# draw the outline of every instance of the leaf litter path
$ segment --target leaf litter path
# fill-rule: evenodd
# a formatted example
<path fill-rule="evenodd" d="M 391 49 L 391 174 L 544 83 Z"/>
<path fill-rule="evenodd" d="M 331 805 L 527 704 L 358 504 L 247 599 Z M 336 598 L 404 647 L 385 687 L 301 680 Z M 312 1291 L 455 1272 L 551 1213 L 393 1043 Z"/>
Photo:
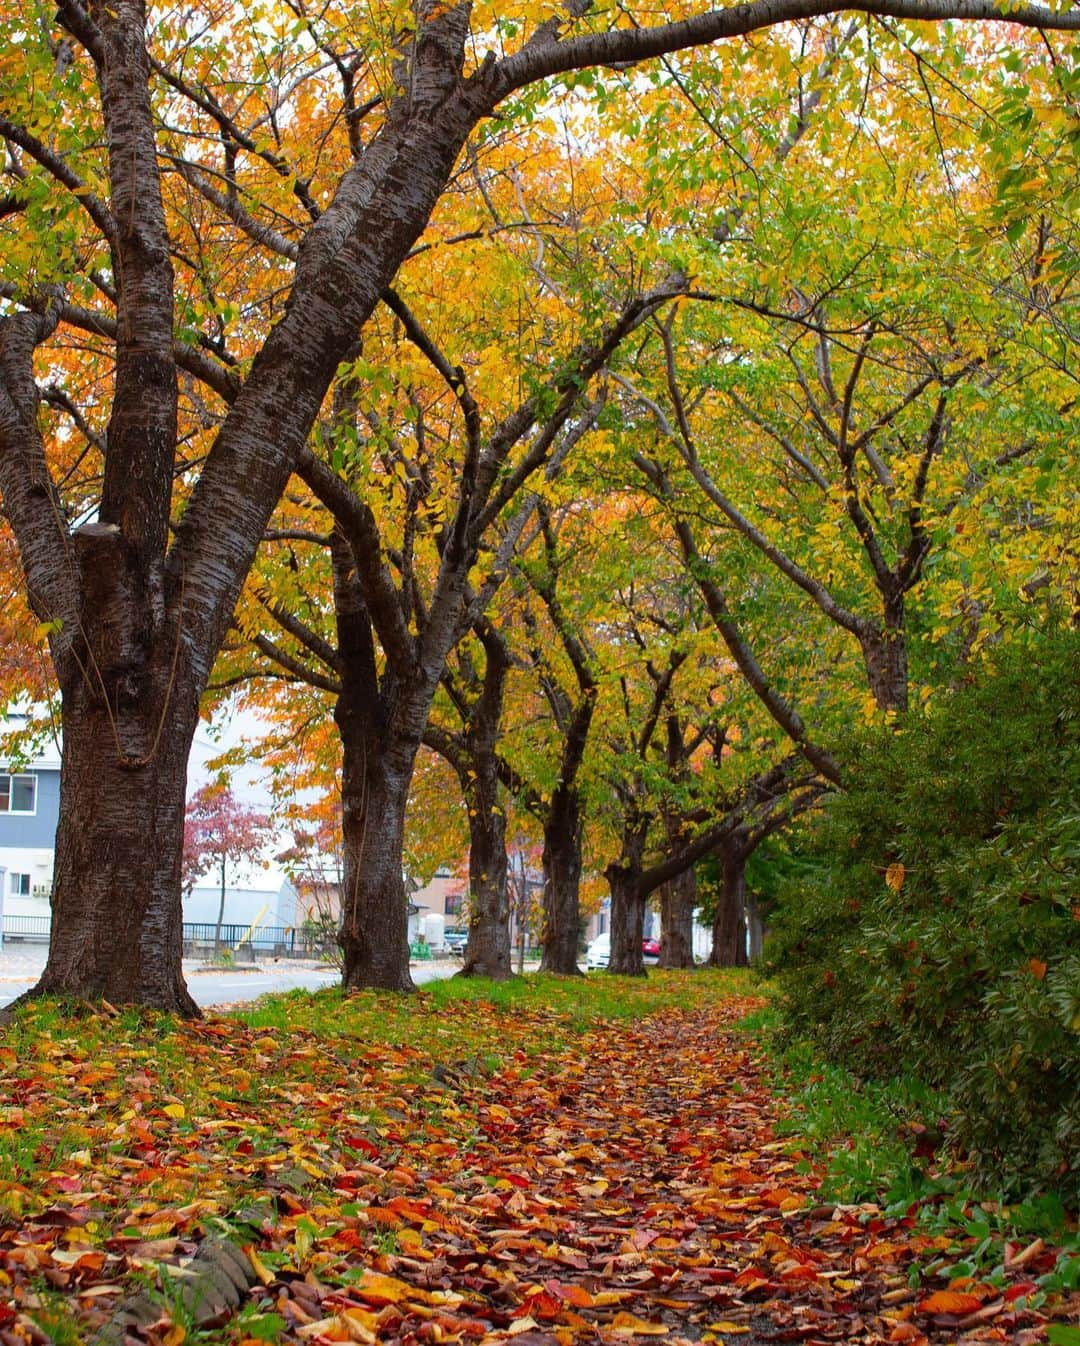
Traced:
<path fill-rule="evenodd" d="M 0 1288 L 11 1291 L 11 1308 L 0 1305 L 0 1340 L 7 1346 L 50 1341 L 49 1326 L 64 1316 L 86 1341 L 116 1324 L 135 1274 L 167 1286 L 210 1235 L 226 1232 L 245 1249 L 255 1287 L 238 1313 L 209 1299 L 193 1321 L 166 1291 L 121 1340 L 176 1346 L 186 1338 L 253 1345 L 255 1341 L 450 1343 L 510 1341 L 522 1346 L 634 1340 L 728 1342 L 1035 1342 L 1045 1340 L 1045 1320 L 1024 1306 L 1040 1251 L 1015 1259 L 1006 1289 L 967 1281 L 914 1292 L 907 1283 L 908 1266 L 956 1240 L 932 1238 L 870 1206 L 834 1209 L 813 1205 L 817 1178 L 773 1133 L 779 1106 L 765 1087 L 751 1042 L 730 1028 L 752 1003 L 729 998 L 700 1008 L 671 1010 L 567 1039 L 556 1013 L 514 1014 L 503 1041 L 509 1049 L 490 1074 L 480 1058 L 447 1068 L 414 1046 L 362 1049 L 358 1059 L 299 1031 L 276 1036 L 219 1021 L 170 1029 L 184 1056 L 162 1080 L 147 1048 L 93 1063 L 86 1047 L 60 1042 L 42 1074 L 10 1060 L 23 1112 L 32 1112 L 57 1075 L 81 1081 L 84 1147 L 39 1175 L 40 1187 L 0 1183 Z M 104 1087 L 127 1070 L 121 1091 Z"/>

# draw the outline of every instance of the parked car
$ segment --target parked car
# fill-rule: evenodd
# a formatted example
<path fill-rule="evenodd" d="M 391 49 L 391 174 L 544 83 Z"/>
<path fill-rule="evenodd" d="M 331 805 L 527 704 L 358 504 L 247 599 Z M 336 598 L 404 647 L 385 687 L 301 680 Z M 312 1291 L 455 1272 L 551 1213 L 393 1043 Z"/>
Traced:
<path fill-rule="evenodd" d="M 610 957 L 610 933 L 603 933 L 594 938 L 589 945 L 586 952 L 586 971 L 607 968 Z"/>
<path fill-rule="evenodd" d="M 464 954 L 468 939 L 468 929 L 451 928 L 444 931 L 444 943 L 448 952 L 459 956 Z"/>
<path fill-rule="evenodd" d="M 610 932 L 605 932 L 594 939 L 589 945 L 586 952 L 586 971 L 608 968 L 610 959 Z M 655 965 L 658 961 L 660 953 L 660 941 L 653 939 L 643 939 L 642 944 L 643 961 L 647 965 Z"/>

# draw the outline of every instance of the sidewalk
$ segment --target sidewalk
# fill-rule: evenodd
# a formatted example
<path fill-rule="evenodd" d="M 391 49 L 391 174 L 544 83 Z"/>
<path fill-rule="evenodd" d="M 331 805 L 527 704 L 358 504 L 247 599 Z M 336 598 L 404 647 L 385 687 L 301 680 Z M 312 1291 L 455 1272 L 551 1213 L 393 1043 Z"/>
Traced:
<path fill-rule="evenodd" d="M 31 984 L 38 979 L 45 966 L 48 948 L 46 944 L 16 942 L 6 943 L 0 951 L 0 984 Z M 254 963 L 238 963 L 230 965 L 214 964 L 201 959 L 185 958 L 182 965 L 186 977 L 206 972 L 227 972 L 264 971 L 269 969 L 286 967 L 295 970 L 319 970 L 329 966 L 323 961 L 311 959 L 276 959 L 269 957 Z"/>
<path fill-rule="evenodd" d="M 25 944 L 21 942 L 13 944 L 5 944 L 0 951 L 0 983 L 18 983 L 35 981 L 45 966 L 47 951 L 46 944 Z"/>
<path fill-rule="evenodd" d="M 47 955 L 47 944 L 18 942 L 6 943 L 0 951 L 0 985 L 30 985 L 37 981 L 45 966 Z M 322 971 L 332 966 L 323 960 L 267 956 L 254 962 L 223 964 L 195 958 L 183 958 L 184 977 L 206 973 L 223 973 L 266 972 L 277 969 Z M 459 967 L 460 959 L 428 959 L 423 963 L 412 962 L 412 966 L 437 965 L 453 963 Z"/>

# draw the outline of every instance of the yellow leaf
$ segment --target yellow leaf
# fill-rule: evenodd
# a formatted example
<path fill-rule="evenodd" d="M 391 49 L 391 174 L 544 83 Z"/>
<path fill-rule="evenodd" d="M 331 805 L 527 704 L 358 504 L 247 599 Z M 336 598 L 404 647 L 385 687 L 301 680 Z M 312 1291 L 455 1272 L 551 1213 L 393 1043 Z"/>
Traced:
<path fill-rule="evenodd" d="M 185 1118 L 186 1112 L 184 1105 L 177 1103 L 164 1105 L 162 1111 L 169 1117 L 177 1120 Z"/>
<path fill-rule="evenodd" d="M 885 881 L 890 890 L 894 892 L 899 892 L 904 882 L 906 874 L 905 866 L 901 863 L 894 863 L 888 867 L 885 873 Z"/>
<path fill-rule="evenodd" d="M 377 1341 L 378 1316 L 357 1308 L 346 1308 L 336 1317 L 336 1322 L 345 1328 L 350 1340 L 358 1341 L 368 1346 Z"/>
<path fill-rule="evenodd" d="M 372 1272 L 365 1272 L 361 1280 L 353 1284 L 352 1291 L 366 1300 L 378 1303 L 398 1303 L 406 1301 L 430 1302 L 432 1298 L 430 1293 L 396 1278 Z"/>
<path fill-rule="evenodd" d="M 626 1311 L 621 1311 L 615 1315 L 611 1325 L 613 1331 L 630 1335 L 667 1335 L 669 1328 L 662 1324 L 647 1322 Z"/>
<path fill-rule="evenodd" d="M 253 1245 L 246 1245 L 243 1250 L 248 1258 L 253 1270 L 260 1281 L 264 1286 L 268 1286 L 275 1280 L 275 1275 L 260 1259 Z"/>

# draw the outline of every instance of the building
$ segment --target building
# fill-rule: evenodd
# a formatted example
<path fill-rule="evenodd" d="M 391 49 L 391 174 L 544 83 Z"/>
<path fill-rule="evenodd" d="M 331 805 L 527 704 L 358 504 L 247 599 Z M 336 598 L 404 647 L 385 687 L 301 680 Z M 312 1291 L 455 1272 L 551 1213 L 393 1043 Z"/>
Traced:
<path fill-rule="evenodd" d="M 249 945 L 253 950 L 291 949 L 299 942 L 306 946 L 308 932 L 305 928 L 308 917 L 296 889 L 289 880 L 267 875 L 263 877 L 249 876 L 246 884 L 226 885 L 220 937 L 223 946 Z M 195 886 L 183 896 L 184 945 L 193 953 L 216 943 L 218 915 L 222 911 L 220 886 L 208 882 Z"/>
<path fill-rule="evenodd" d="M 0 770 L 0 914 L 9 933 L 44 933 L 50 918 L 49 901 L 52 889 L 55 836 L 59 812 L 61 754 L 54 742 L 50 741 L 26 763 L 6 763 Z M 8 715 L 9 728 L 18 729 L 26 717 Z"/>
<path fill-rule="evenodd" d="M 56 831 L 59 813 L 61 759 L 58 745 L 51 739 L 27 761 L 0 765 L 0 938 L 47 940 L 51 923 L 51 906 Z M 235 943 L 254 926 L 251 944 L 282 943 L 282 931 L 302 927 L 308 916 L 292 884 L 278 871 L 269 874 L 253 866 L 245 885 L 231 884 L 227 886 L 223 935 L 226 943 Z M 209 925 L 212 937 L 220 906 L 220 888 L 211 881 L 195 887 L 183 900 L 184 937 L 190 944 L 202 933 L 193 927 Z M 27 724 L 24 716 L 8 712 L 7 731 L 16 732 Z"/>

